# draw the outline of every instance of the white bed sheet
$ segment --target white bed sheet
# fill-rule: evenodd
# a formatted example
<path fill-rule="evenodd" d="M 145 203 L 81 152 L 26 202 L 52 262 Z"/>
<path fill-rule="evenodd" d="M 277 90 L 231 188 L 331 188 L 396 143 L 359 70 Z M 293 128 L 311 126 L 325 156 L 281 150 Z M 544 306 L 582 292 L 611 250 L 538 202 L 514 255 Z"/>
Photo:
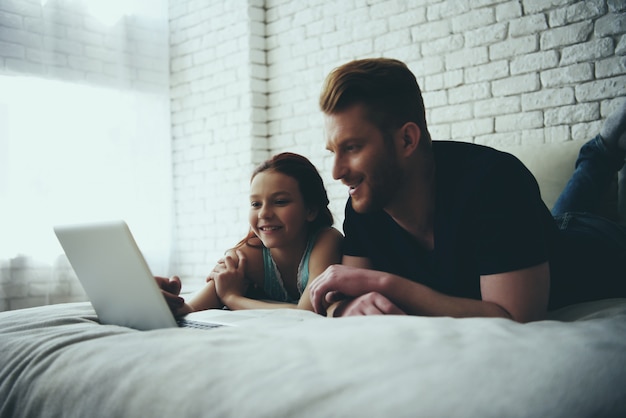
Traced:
<path fill-rule="evenodd" d="M 463 319 L 390 316 L 325 319 L 307 311 L 252 311 L 260 317 L 240 327 L 208 330 L 173 329 L 143 332 L 112 326 L 99 326 L 89 303 L 55 305 L 0 313 L 0 417 L 139 417 L 209 416 L 222 417 L 568 417 L 626 416 L 626 300 L 612 300 L 565 309 L 555 316 L 571 322 L 549 320 L 523 325 L 504 319 Z"/>

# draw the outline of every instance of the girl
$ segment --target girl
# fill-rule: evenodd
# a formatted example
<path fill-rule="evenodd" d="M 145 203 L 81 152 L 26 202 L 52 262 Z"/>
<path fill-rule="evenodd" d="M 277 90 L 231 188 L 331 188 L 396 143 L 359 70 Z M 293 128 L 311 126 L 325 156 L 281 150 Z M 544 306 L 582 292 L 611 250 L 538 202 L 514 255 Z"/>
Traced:
<path fill-rule="evenodd" d="M 156 278 L 163 289 L 167 300 L 175 314 L 182 315 L 190 312 L 225 306 L 232 310 L 243 309 L 294 308 L 313 310 L 308 291 L 309 284 L 330 265 L 341 262 L 340 246 L 343 235 L 332 227 L 333 218 L 328 208 L 329 200 L 319 173 L 309 160 L 302 156 L 291 153 L 281 153 L 261 164 L 253 173 L 250 186 L 250 233 L 222 258 L 207 278 L 207 284 L 186 304 L 182 298 L 174 296 L 180 291 L 180 280 L 176 277 L 170 279 Z"/>

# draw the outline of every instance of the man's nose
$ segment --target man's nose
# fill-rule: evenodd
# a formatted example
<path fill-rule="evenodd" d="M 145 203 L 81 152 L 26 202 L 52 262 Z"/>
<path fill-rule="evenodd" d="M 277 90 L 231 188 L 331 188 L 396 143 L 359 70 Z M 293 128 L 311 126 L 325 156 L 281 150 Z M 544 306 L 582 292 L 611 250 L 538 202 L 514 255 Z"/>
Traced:
<path fill-rule="evenodd" d="M 335 180 L 339 180 L 345 177 L 347 170 L 344 164 L 341 159 L 337 156 L 336 155 L 333 161 L 332 174 L 332 175 Z"/>

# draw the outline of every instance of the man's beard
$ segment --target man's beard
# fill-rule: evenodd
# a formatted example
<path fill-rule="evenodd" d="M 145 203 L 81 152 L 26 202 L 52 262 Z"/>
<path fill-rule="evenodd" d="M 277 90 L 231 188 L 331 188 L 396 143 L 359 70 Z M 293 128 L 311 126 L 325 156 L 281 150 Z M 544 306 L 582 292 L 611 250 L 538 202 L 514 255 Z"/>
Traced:
<path fill-rule="evenodd" d="M 384 161 L 380 161 L 370 172 L 367 178 L 367 190 L 368 194 L 355 202 L 353 198 L 353 207 L 357 213 L 367 213 L 379 211 L 384 209 L 388 206 L 395 196 L 398 190 L 404 181 L 404 172 L 400 167 L 394 155 L 389 151 Z"/>

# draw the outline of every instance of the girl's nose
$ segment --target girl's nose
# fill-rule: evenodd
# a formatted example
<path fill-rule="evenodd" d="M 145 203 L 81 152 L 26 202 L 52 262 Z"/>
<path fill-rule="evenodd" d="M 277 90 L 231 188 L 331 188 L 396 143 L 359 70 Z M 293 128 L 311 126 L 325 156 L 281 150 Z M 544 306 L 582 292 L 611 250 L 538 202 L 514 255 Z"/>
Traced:
<path fill-rule="evenodd" d="M 267 218 L 271 217 L 272 213 L 271 208 L 267 205 L 263 205 L 258 212 L 258 217 L 261 218 Z"/>

